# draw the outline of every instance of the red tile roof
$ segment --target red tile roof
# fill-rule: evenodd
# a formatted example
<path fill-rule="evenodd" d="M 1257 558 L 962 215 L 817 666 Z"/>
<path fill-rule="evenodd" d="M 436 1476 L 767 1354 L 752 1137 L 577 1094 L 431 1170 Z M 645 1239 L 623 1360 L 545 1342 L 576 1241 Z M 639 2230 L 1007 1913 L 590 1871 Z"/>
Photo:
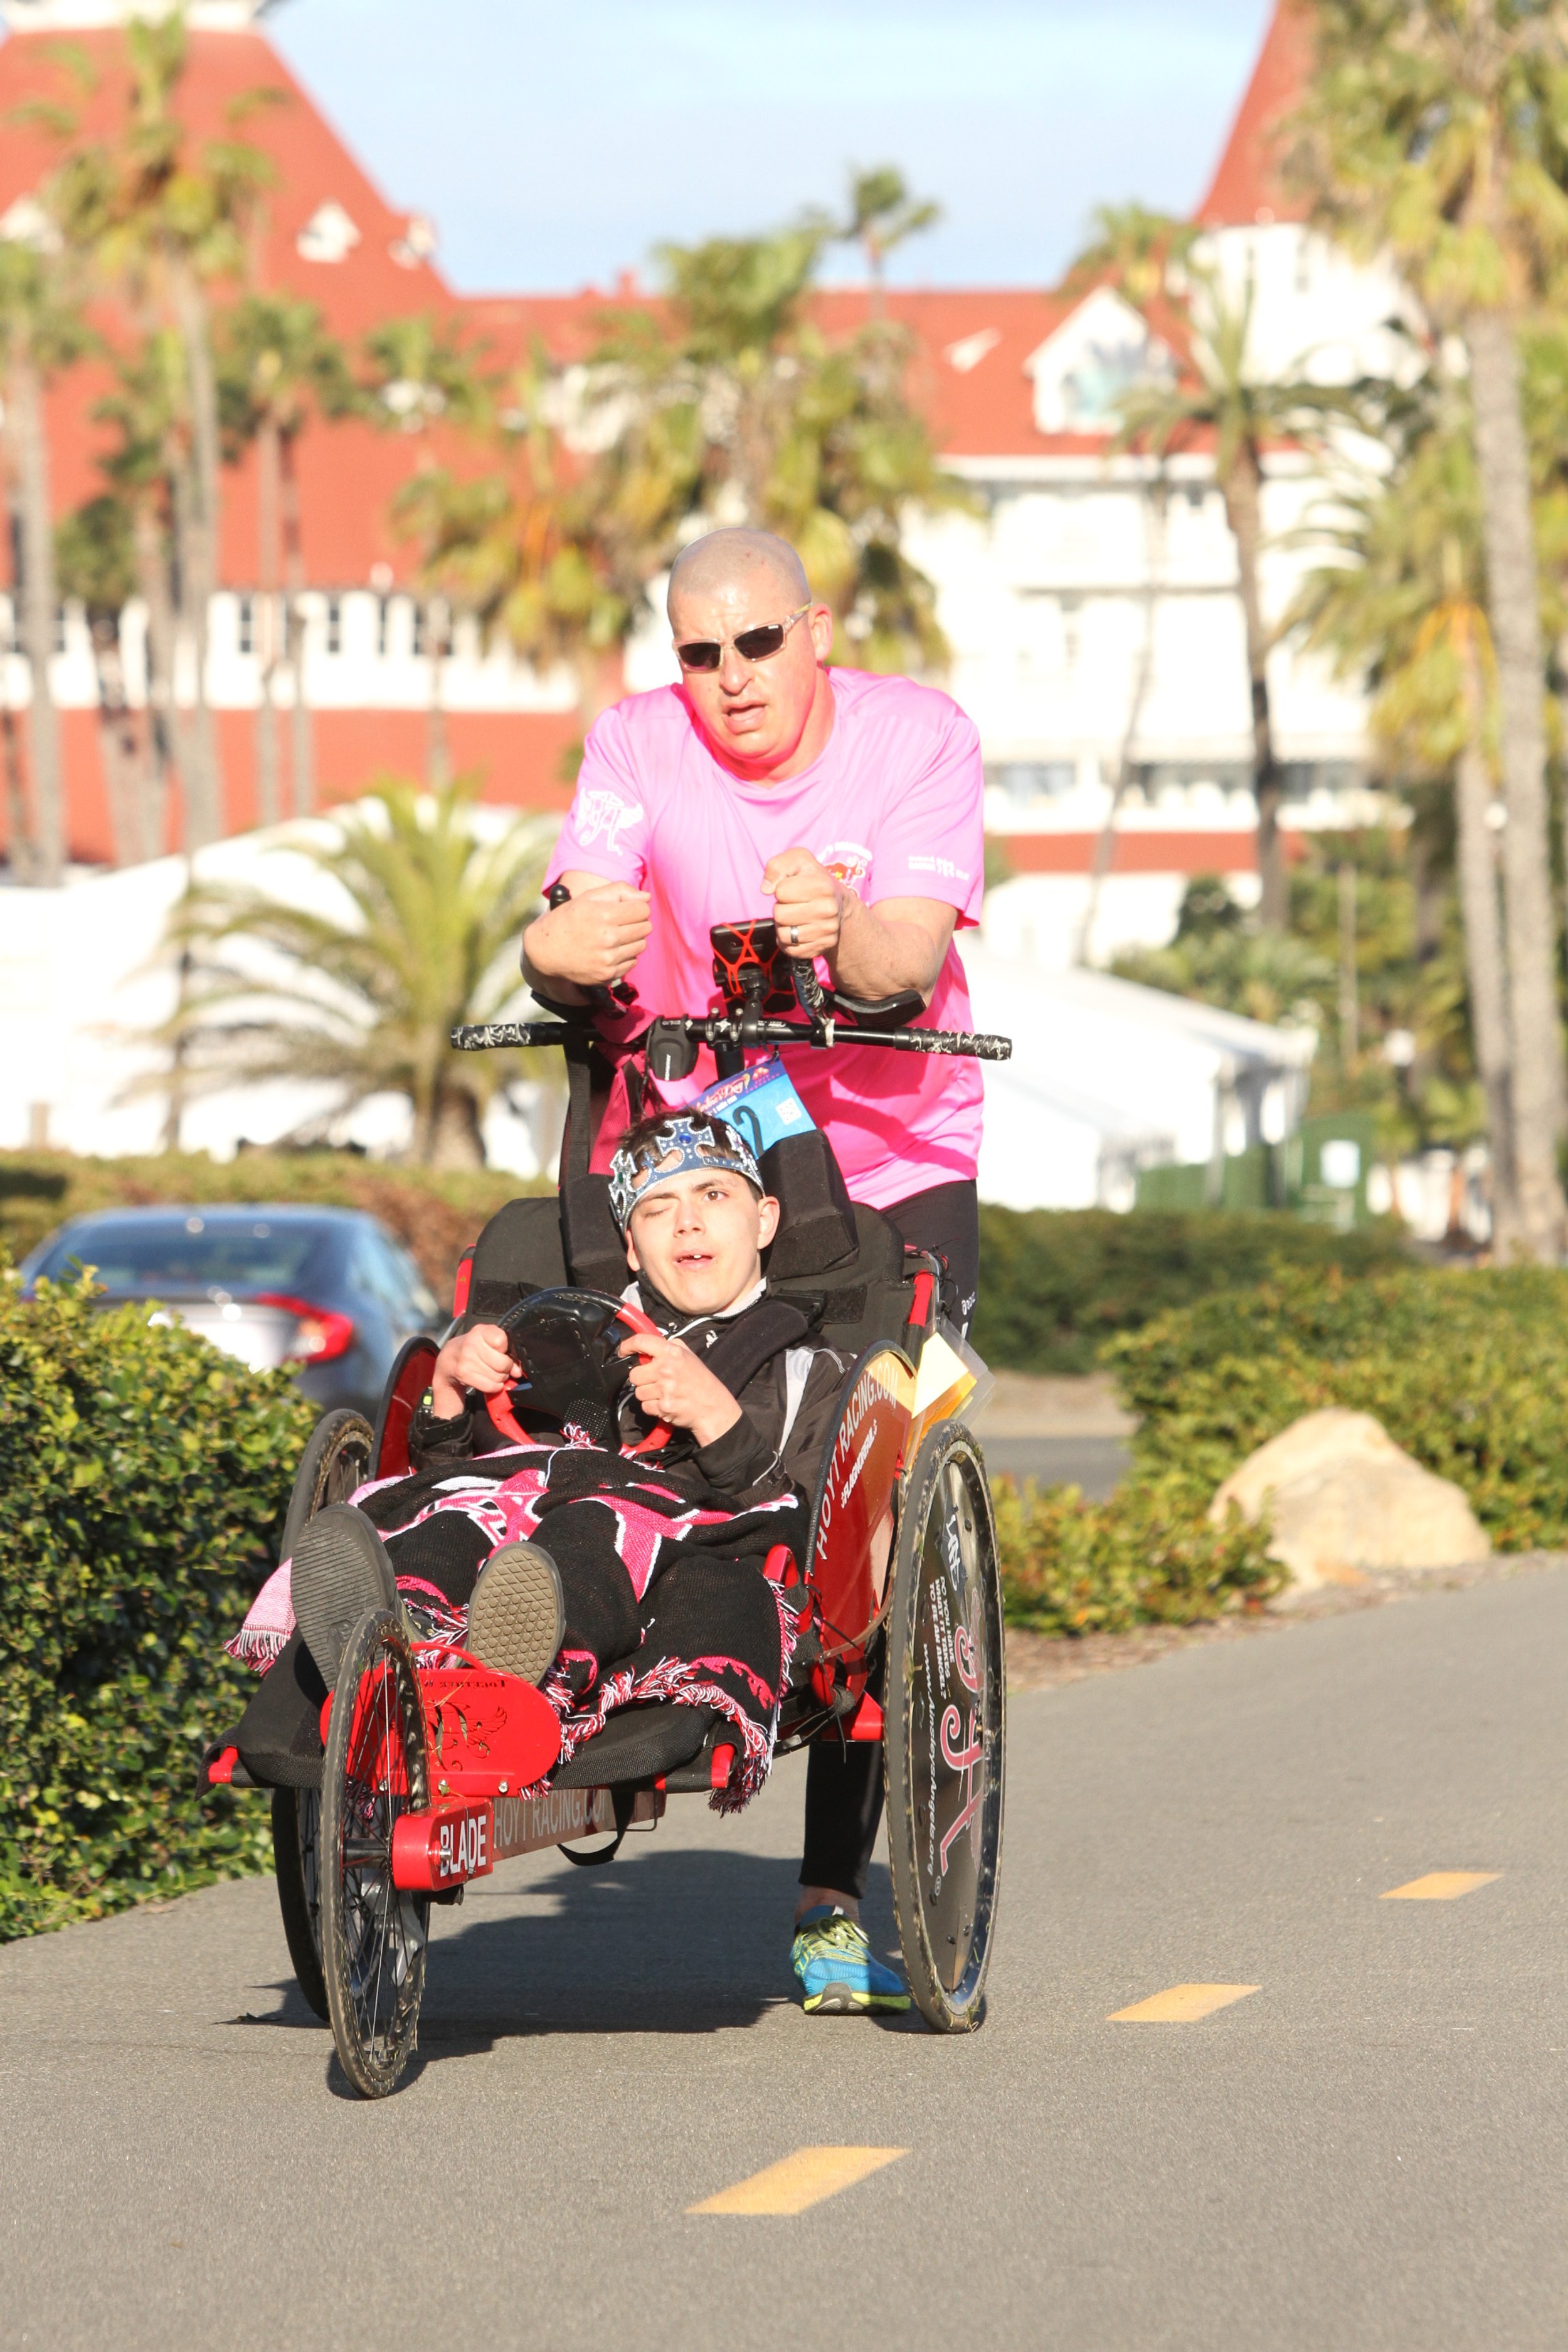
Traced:
<path fill-rule="evenodd" d="M 1279 0 L 1256 66 L 1212 183 L 1194 216 L 1203 226 L 1214 227 L 1272 220 L 1295 221 L 1306 217 L 1307 205 L 1283 185 L 1279 126 L 1301 98 L 1310 75 L 1312 40 L 1310 13 L 1303 0 Z"/>

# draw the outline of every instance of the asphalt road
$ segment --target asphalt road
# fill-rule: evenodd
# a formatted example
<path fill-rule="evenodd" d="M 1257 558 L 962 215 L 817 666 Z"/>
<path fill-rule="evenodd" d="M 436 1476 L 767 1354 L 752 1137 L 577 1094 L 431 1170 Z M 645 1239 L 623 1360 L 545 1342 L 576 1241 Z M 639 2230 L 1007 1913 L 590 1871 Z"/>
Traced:
<path fill-rule="evenodd" d="M 1076 1483 L 1090 1502 L 1110 1499 L 1131 1466 L 1131 1449 L 1118 1436 L 1089 1435 L 984 1438 L 983 1446 L 988 1470 L 994 1477 L 1005 1476 L 1020 1481 L 1033 1479 L 1043 1485 Z"/>
<path fill-rule="evenodd" d="M 804 2017 L 787 1999 L 786 1941 L 803 1773 L 791 1765 L 738 1824 L 685 1800 L 612 1871 L 580 1874 L 550 1854 L 507 1865 L 439 1921 L 418 2068 L 397 2097 L 369 2106 L 342 2095 L 327 2040 L 291 1988 L 269 1883 L 243 1884 L 0 1951 L 0 2342 L 142 2352 L 465 2347 L 1029 2346 L 1088 2352 L 1467 2352 L 1561 2346 L 1568 2330 L 1568 1847 L 1563 1663 L 1568 1653 L 1568 1570 L 1554 1569 L 1177 1654 L 1014 1701 L 1001 1935 L 988 2023 L 970 2040 Z M 794 2217 L 689 2213 L 689 2207 L 803 2148 L 829 2143 L 905 2153 Z M 1109 2022 L 1117 2010 L 1185 1983 L 1255 1988 L 1195 2023 Z M 1388 1889 L 1441 1871 L 1498 1874 L 1455 1900 L 1380 1900 Z M 873 1905 L 879 1942 L 891 1940 L 885 1874 Z"/>

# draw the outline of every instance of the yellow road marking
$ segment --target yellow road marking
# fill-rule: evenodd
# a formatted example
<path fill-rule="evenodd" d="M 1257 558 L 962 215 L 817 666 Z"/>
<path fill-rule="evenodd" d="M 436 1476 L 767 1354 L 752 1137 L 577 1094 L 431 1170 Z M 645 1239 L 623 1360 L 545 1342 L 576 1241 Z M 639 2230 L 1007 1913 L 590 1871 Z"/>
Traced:
<path fill-rule="evenodd" d="M 1261 1989 L 1255 1985 L 1212 1983 L 1184 1983 L 1170 1987 L 1139 2002 L 1112 2012 L 1108 2021 L 1197 2021 Z"/>
<path fill-rule="evenodd" d="M 731 2188 L 687 2210 L 695 2214 L 794 2215 L 847 2189 L 908 2153 L 900 2147 L 837 2146 L 807 2146 Z"/>
<path fill-rule="evenodd" d="M 1499 1878 L 1502 1874 L 1492 1872 L 1438 1871 L 1430 1873 L 1385 1892 L 1379 1899 L 1440 1900 L 1455 1899 Z"/>

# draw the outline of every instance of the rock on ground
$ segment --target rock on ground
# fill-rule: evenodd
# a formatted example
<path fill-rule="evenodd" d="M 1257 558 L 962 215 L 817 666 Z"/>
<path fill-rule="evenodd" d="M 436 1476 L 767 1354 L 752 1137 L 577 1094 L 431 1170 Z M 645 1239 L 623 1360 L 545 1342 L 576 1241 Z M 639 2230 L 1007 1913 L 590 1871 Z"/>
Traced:
<path fill-rule="evenodd" d="M 1369 1574 L 1439 1569 L 1489 1557 L 1490 1544 L 1460 1488 L 1426 1470 L 1398 1446 L 1373 1415 L 1327 1408 L 1305 1415 L 1256 1451 L 1217 1490 L 1209 1516 L 1218 1521 L 1233 1501 L 1252 1523 L 1268 1512 L 1271 1521 L 1270 1555 L 1289 1569 L 1294 1586 L 1309 1591 L 1325 1583 L 1357 1584 Z"/>

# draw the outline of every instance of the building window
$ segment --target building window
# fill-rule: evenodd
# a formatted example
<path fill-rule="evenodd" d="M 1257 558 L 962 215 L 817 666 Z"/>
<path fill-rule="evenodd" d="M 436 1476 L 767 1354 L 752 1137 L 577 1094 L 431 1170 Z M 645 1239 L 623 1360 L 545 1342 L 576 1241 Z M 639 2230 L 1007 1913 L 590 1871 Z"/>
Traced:
<path fill-rule="evenodd" d="M 58 655 L 63 655 L 68 651 L 67 630 L 67 612 L 64 604 L 57 605 L 55 616 L 54 652 Z"/>
<path fill-rule="evenodd" d="M 1185 490 L 1185 496 L 1189 508 L 1195 512 L 1203 512 L 1206 499 L 1206 489 L 1200 484 L 1188 485 Z"/>
<path fill-rule="evenodd" d="M 378 658 L 385 660 L 390 651 L 391 614 L 391 599 L 384 594 L 377 601 L 376 649 Z"/>
<path fill-rule="evenodd" d="M 342 648 L 342 599 L 333 594 L 326 599 L 325 613 L 325 651 L 330 656 L 341 655 Z"/>
<path fill-rule="evenodd" d="M 427 609 L 423 601 L 415 600 L 413 606 L 412 650 L 415 657 L 422 657 L 427 650 Z"/>
<path fill-rule="evenodd" d="M 255 650 L 255 599 L 247 593 L 237 599 L 237 650 L 241 656 L 251 656 Z"/>
<path fill-rule="evenodd" d="M 1078 780 L 1075 763 L 1068 761 L 1004 762 L 987 770 L 987 783 L 1005 793 L 1016 808 L 1026 809 L 1038 806 L 1074 791 Z"/>

